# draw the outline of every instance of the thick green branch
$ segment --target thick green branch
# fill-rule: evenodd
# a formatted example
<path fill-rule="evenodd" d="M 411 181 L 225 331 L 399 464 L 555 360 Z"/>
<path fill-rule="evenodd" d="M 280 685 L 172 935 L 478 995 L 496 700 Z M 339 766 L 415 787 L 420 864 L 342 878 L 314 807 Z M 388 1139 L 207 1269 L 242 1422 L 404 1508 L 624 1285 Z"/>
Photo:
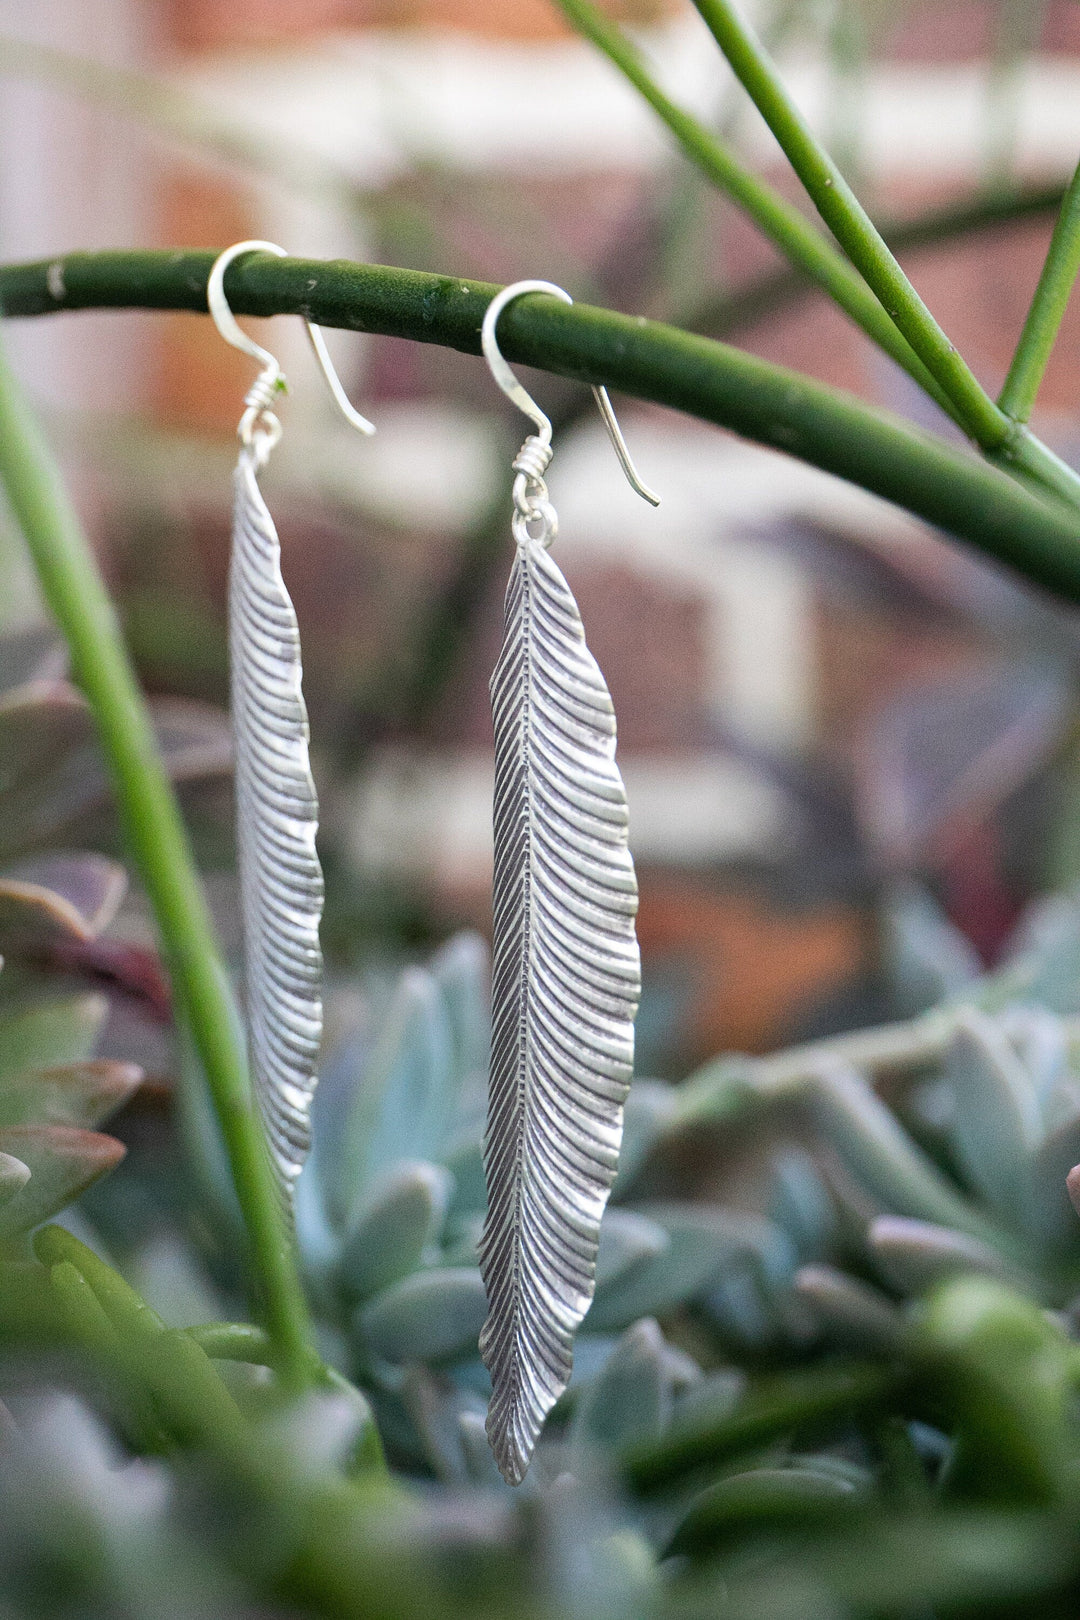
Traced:
<path fill-rule="evenodd" d="M 642 399 L 672 407 L 809 462 L 894 502 L 1072 602 L 1080 602 L 1080 518 L 1030 492 L 1010 476 L 838 391 L 724 345 L 657 323 L 536 295 L 510 305 L 500 322 L 501 345 L 508 358 L 586 382 L 604 382 Z M 479 354 L 481 316 L 495 289 L 487 284 L 387 267 L 253 255 L 230 268 L 226 285 L 232 307 L 241 314 L 296 313 L 324 325 L 404 337 Z M 0 269 L 0 305 L 10 315 L 31 315 L 90 307 L 175 309 L 205 312 L 205 286 L 214 251 L 80 254 Z"/>
<path fill-rule="evenodd" d="M 252 1255 L 272 1334 L 284 1368 L 300 1380 L 312 1356 L 307 1314 L 251 1095 L 243 1037 L 176 801 L 159 755 L 153 729 L 126 652 L 115 614 L 89 545 L 47 448 L 0 354 L 0 481 L 28 544 L 44 594 L 69 646 L 75 674 L 93 709 L 131 849 L 154 908 L 182 1012 L 189 1022 L 213 1095 L 251 1241 Z"/>
<path fill-rule="evenodd" d="M 882 306 L 960 412 L 969 432 L 984 449 L 995 450 L 1009 443 L 1013 424 L 988 396 L 920 298 L 833 161 L 822 148 L 793 101 L 770 58 L 749 26 L 739 17 L 731 0 L 695 0 L 695 4 L 735 73 L 757 107 L 821 215 Z"/>
<path fill-rule="evenodd" d="M 1079 165 L 1063 202 L 1040 277 L 1007 378 L 998 402 L 1003 412 L 1019 421 L 1026 421 L 1033 405 L 1076 279 L 1080 269 L 1080 169 Z"/>

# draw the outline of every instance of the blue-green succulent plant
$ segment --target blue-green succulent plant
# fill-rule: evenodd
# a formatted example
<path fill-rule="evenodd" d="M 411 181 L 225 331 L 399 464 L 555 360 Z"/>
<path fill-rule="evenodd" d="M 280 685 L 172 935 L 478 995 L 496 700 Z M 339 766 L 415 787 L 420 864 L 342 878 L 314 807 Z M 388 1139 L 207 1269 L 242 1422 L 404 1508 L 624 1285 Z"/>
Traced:
<path fill-rule="evenodd" d="M 476 1347 L 487 1306 L 475 1255 L 486 1199 L 482 1159 L 489 1033 L 487 949 L 476 935 L 458 935 L 425 968 L 413 967 L 373 995 L 363 1016 L 341 1034 L 322 1075 L 314 1111 L 313 1150 L 297 1191 L 297 1231 L 301 1255 L 332 1355 L 346 1373 L 374 1392 L 386 1430 L 413 1454 L 436 1393 L 458 1406 L 465 1434 L 482 1414 L 487 1385 Z M 727 1267 L 749 1268 L 772 1290 L 791 1280 L 795 1250 L 779 1230 L 751 1215 L 633 1197 L 646 1161 L 673 1113 L 673 1091 L 660 1081 L 636 1080 L 629 1097 L 620 1172 L 602 1229 L 595 1298 L 577 1343 L 568 1408 L 618 1352 L 619 1337 L 642 1320 L 669 1316 L 705 1291 Z M 699 1376 L 690 1357 L 658 1340 L 652 1382 L 675 1391 Z M 427 1462 L 445 1468 L 447 1452 L 428 1427 L 419 1449 Z M 649 1394 L 644 1409 L 663 1408 L 669 1397 Z"/>
<path fill-rule="evenodd" d="M 799 1264 L 791 1288 L 771 1296 L 758 1285 L 752 1297 L 732 1295 L 730 1276 L 706 1295 L 705 1307 L 729 1344 L 744 1351 L 805 1349 L 823 1335 L 858 1348 L 895 1345 L 903 1304 L 947 1278 L 974 1273 L 1010 1284 L 1075 1324 L 1080 1320 L 1080 1219 L 1070 1199 L 1066 1180 L 1080 1153 L 1080 903 L 1067 895 L 1034 908 L 996 972 L 983 975 L 926 903 L 904 917 L 905 984 L 948 991 L 945 998 L 902 1025 L 845 1036 L 771 1059 L 728 1062 L 728 1082 L 776 1116 L 756 1197 L 764 1218 L 792 1246 Z"/>

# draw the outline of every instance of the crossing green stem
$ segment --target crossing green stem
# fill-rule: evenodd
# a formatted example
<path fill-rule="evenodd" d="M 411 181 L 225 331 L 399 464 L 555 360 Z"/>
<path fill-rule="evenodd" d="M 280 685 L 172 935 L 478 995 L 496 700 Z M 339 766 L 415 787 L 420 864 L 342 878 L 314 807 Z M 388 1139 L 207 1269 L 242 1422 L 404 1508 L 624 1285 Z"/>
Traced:
<path fill-rule="evenodd" d="M 1013 425 L 984 390 L 918 295 L 866 212 L 803 118 L 761 42 L 728 0 L 695 0 L 697 9 L 781 147 L 817 209 L 894 324 L 899 329 L 955 407 L 971 436 L 986 450 L 1002 449 L 1012 438 Z"/>
<path fill-rule="evenodd" d="M 726 144 L 663 92 L 651 75 L 639 51 L 591 0 L 557 0 L 557 4 L 577 31 L 606 55 L 666 124 L 687 158 L 747 213 L 787 259 L 819 286 L 950 415 L 959 416 L 948 394 L 939 385 L 861 277 L 823 235 L 794 205 L 743 165 Z"/>
<path fill-rule="evenodd" d="M 998 403 L 1003 412 L 1018 421 L 1026 421 L 1032 408 L 1074 284 L 1080 269 L 1080 170 L 1078 166 L 1064 199 L 1037 287 Z"/>

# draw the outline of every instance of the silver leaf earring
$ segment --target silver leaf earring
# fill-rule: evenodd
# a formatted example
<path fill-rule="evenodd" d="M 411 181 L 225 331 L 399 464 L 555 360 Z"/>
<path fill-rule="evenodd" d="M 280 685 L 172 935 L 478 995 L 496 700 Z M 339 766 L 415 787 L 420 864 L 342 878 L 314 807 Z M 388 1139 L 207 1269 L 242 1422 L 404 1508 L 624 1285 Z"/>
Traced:
<path fill-rule="evenodd" d="M 576 601 L 549 552 L 558 524 L 543 476 L 552 457 L 551 423 L 520 384 L 498 350 L 495 327 L 505 306 L 525 292 L 543 292 L 572 303 L 565 291 L 544 281 L 521 281 L 503 290 L 488 306 L 482 328 L 482 349 L 497 383 L 536 425 L 514 462 L 512 531 L 517 547 L 505 601 L 505 637 L 491 683 L 495 743 L 492 1043 L 485 1163 L 489 1207 L 478 1251 L 489 1307 L 479 1346 L 493 1384 L 486 1431 L 500 1470 L 512 1485 L 523 1479 L 545 1418 L 570 1379 L 574 1336 L 592 1300 L 600 1222 L 616 1172 L 625 1102 L 633 1067 L 634 1023 L 640 992 L 640 963 L 635 931 L 637 884 L 628 844 L 626 795 L 615 760 L 616 723 L 607 684 L 587 647 Z M 605 392 L 593 391 L 624 471 L 635 490 L 654 505 L 659 501 L 638 479 Z"/>
<path fill-rule="evenodd" d="M 291 1214 L 294 1186 L 310 1147 L 310 1114 L 322 1028 L 320 924 L 324 881 L 316 850 L 318 805 L 309 763 L 307 714 L 301 688 L 302 664 L 296 615 L 281 574 L 279 540 L 257 479 L 283 432 L 273 406 L 286 383 L 275 357 L 242 333 L 223 293 L 225 272 L 236 257 L 256 250 L 285 257 L 281 247 L 262 241 L 243 241 L 224 251 L 213 264 L 207 287 L 208 308 L 222 337 L 263 366 L 248 393 L 238 431 L 240 450 L 234 478 L 234 509 L 229 587 L 230 676 L 235 756 L 236 810 L 250 1054 L 256 1096 L 284 1204 Z M 352 426 L 368 435 L 375 430 L 347 401 L 318 328 L 305 322 L 321 370 L 340 409 Z"/>

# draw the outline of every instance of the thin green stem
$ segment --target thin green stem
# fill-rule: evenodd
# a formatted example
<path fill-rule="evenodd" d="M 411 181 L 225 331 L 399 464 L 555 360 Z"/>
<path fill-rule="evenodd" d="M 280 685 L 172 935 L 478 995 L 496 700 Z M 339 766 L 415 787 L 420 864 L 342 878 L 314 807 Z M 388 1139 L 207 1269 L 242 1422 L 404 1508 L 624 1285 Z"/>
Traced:
<path fill-rule="evenodd" d="M 776 68 L 751 28 L 740 18 L 729 0 L 694 0 L 697 8 L 733 69 L 770 128 L 817 209 L 882 306 L 956 408 L 970 435 L 986 450 L 999 449 L 1010 440 L 1014 427 L 978 382 L 921 299 L 837 167 L 815 137 L 791 97 Z"/>
<path fill-rule="evenodd" d="M 500 322 L 500 343 L 509 359 L 585 382 L 604 383 L 642 399 L 666 405 L 818 466 L 896 503 L 1071 602 L 1080 602 L 1080 516 L 1034 493 L 1016 478 L 839 391 L 725 345 L 657 323 L 533 294 L 509 306 Z M 230 267 L 226 281 L 230 305 L 240 315 L 299 314 L 320 324 L 429 342 L 478 355 L 482 315 L 496 288 L 484 283 L 388 267 L 252 255 Z M 0 268 L 0 305 L 12 316 L 91 307 L 205 310 L 206 282 L 215 254 L 211 251 L 72 254 L 49 261 Z"/>
<path fill-rule="evenodd" d="M 908 219 L 879 222 L 878 227 L 894 254 L 937 246 L 984 232 L 1022 225 L 1030 219 L 1060 211 L 1066 188 L 1061 183 L 1037 187 L 1007 188 L 985 192 L 959 203 L 952 201 Z M 788 265 L 759 276 L 731 290 L 708 293 L 677 320 L 679 325 L 704 335 L 725 340 L 734 332 L 770 316 L 806 295 L 810 287 L 805 274 Z"/>
<path fill-rule="evenodd" d="M 591 0 L 557 0 L 557 4 L 577 31 L 604 53 L 656 112 L 675 137 L 685 156 L 747 213 L 788 260 L 819 286 L 949 414 L 964 422 L 952 404 L 950 394 L 939 385 L 865 283 L 821 233 L 797 208 L 743 165 L 727 146 L 689 113 L 671 100 L 656 84 L 637 49 Z"/>
<path fill-rule="evenodd" d="M 152 726 L 125 649 L 119 626 L 95 560 L 52 457 L 4 359 L 0 353 L 0 480 L 28 545 L 46 599 L 66 639 L 77 678 L 92 707 L 130 845 L 156 914 L 182 1014 L 188 1021 L 204 1066 L 229 1155 L 268 1321 L 284 1367 L 299 1381 L 313 1358 L 310 1325 L 251 1092 L 240 1026 L 179 811 L 160 757 Z"/>
<path fill-rule="evenodd" d="M 1017 421 L 1026 421 L 1033 406 L 1075 282 L 1080 270 L 1080 170 L 1078 166 L 1064 199 L 1034 296 L 998 403 L 1002 411 Z"/>

